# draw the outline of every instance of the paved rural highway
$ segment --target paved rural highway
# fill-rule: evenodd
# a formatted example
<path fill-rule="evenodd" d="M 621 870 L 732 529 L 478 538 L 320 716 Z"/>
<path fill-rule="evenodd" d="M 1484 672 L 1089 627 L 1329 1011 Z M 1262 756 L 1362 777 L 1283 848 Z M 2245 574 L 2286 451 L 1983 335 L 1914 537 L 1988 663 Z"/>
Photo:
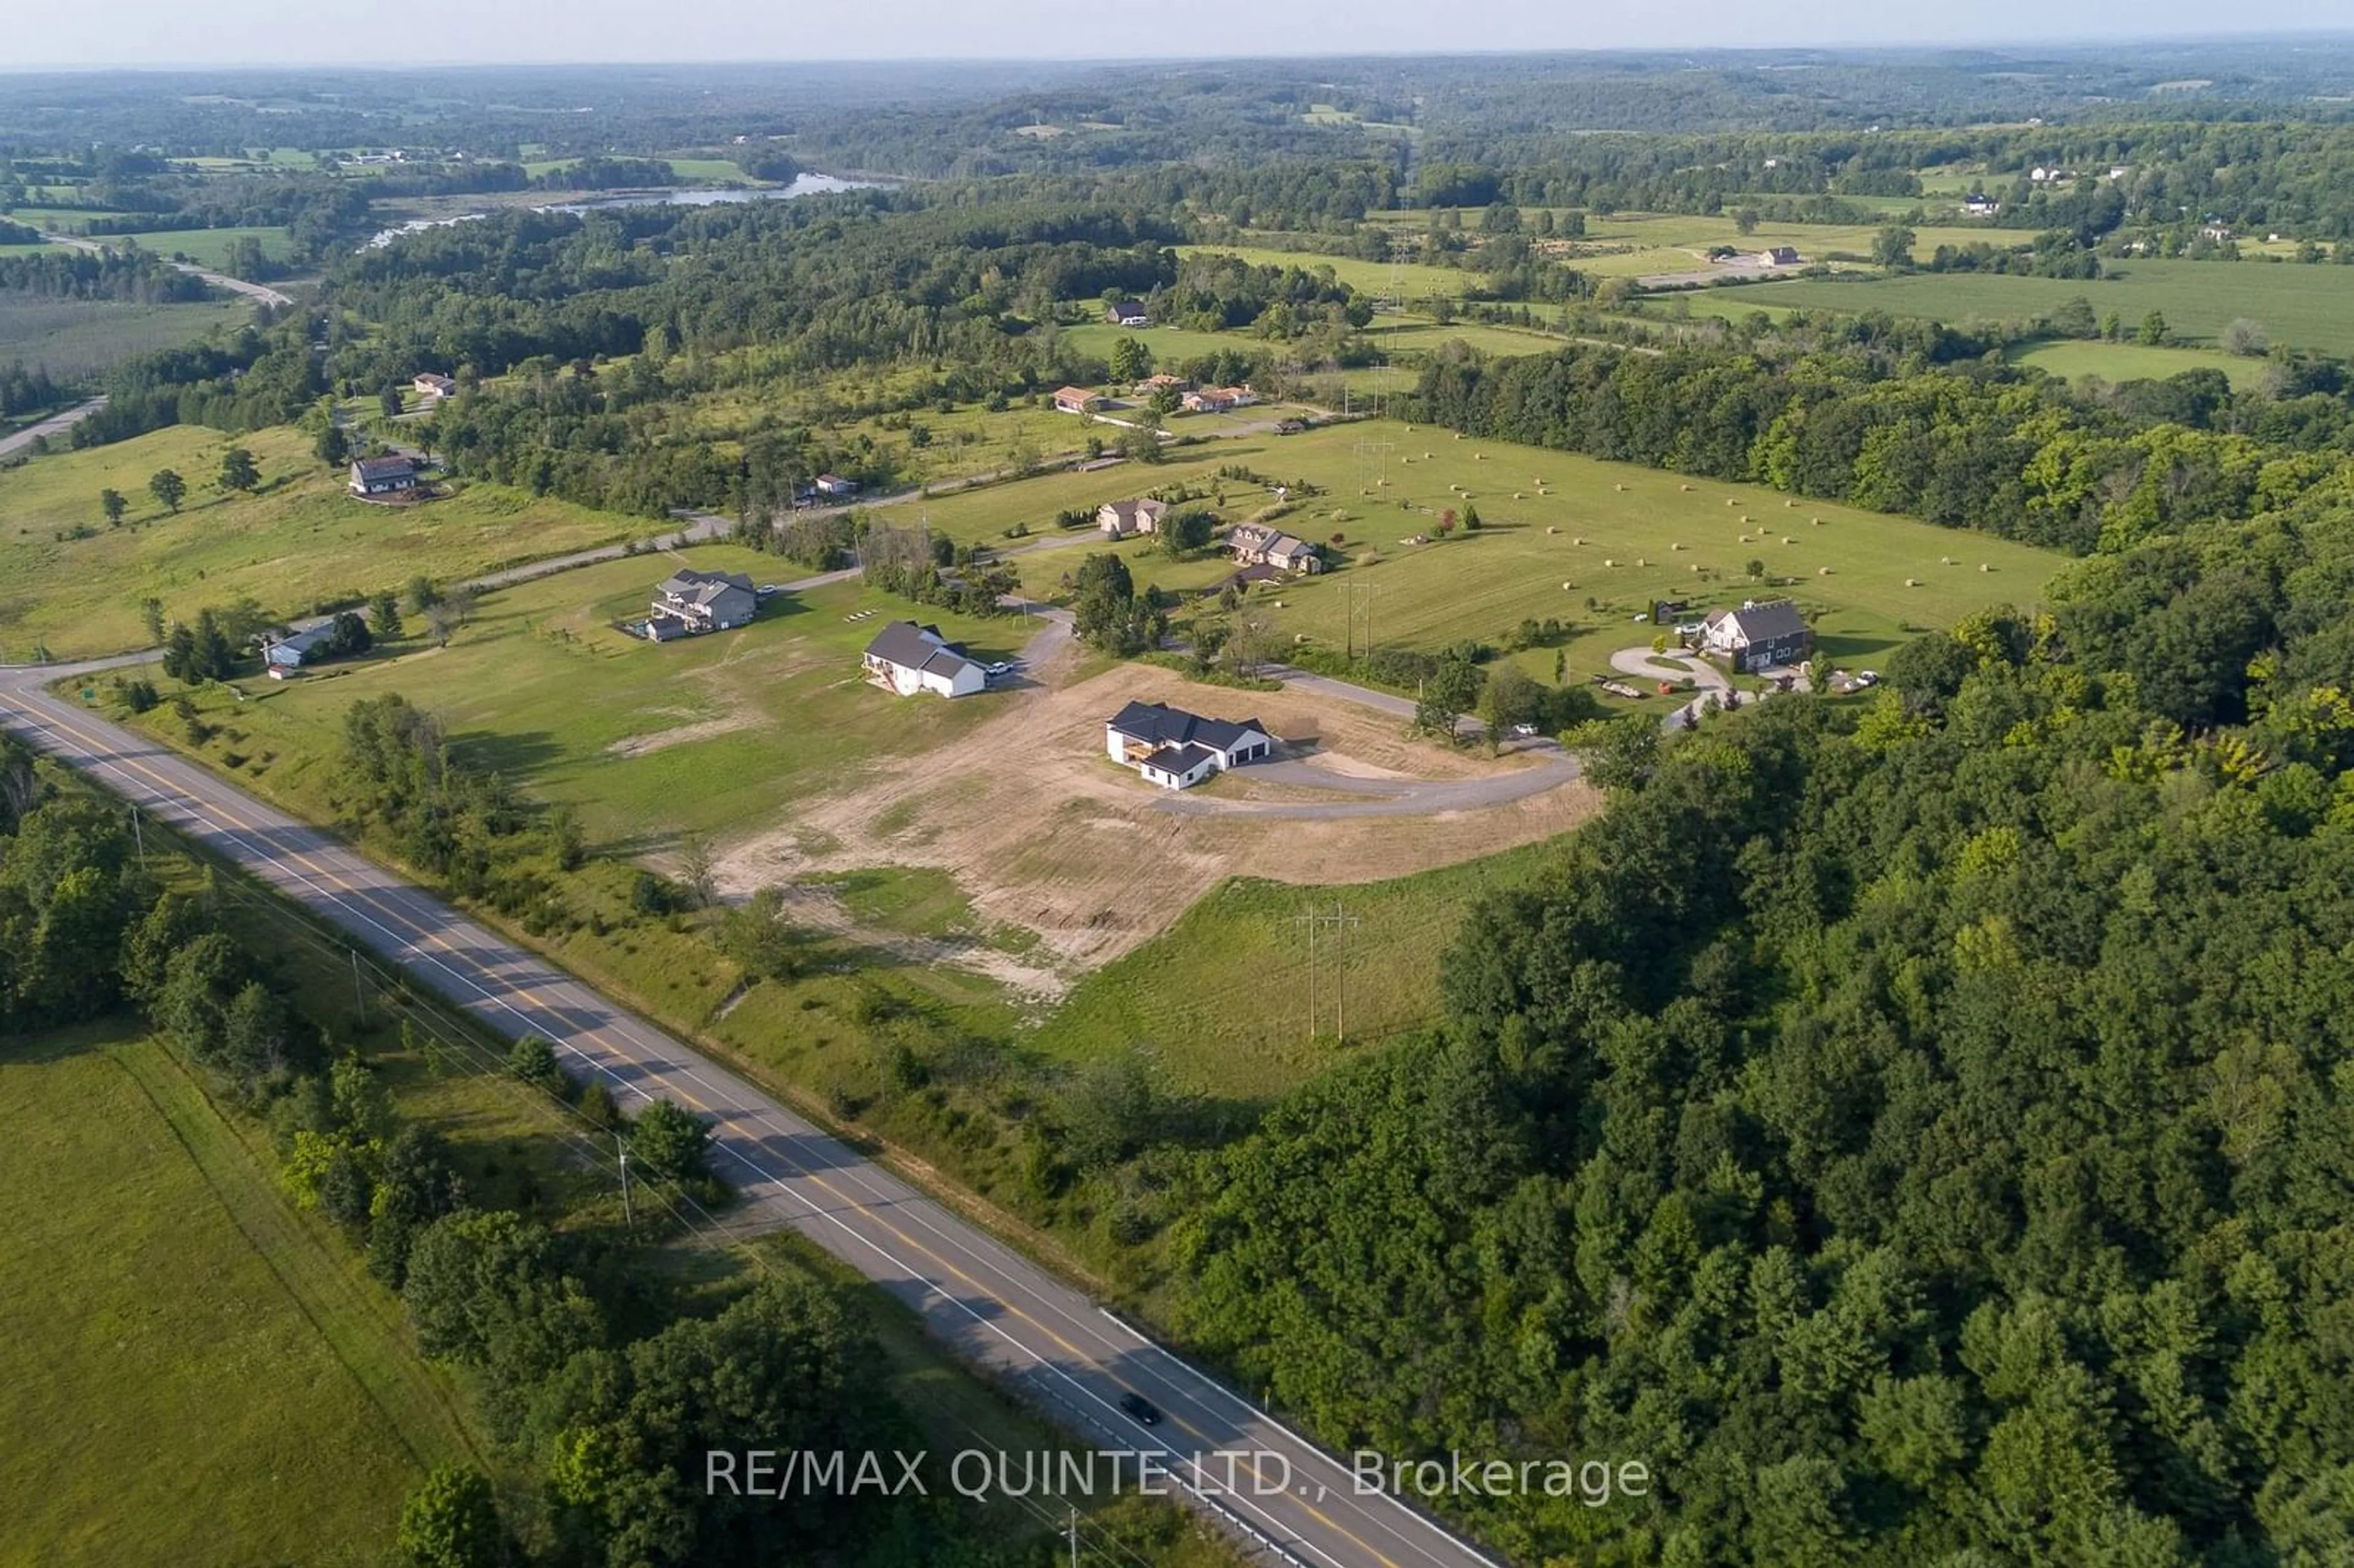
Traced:
<path fill-rule="evenodd" d="M 715 1120 L 715 1168 L 741 1192 L 746 1220 L 788 1223 L 907 1304 L 958 1354 L 1019 1386 L 1097 1447 L 1151 1453 L 1188 1499 L 1253 1535 L 1260 1560 L 1336 1568 L 1496 1568 L 1490 1560 L 1390 1496 L 1359 1494 L 1344 1465 L 1134 1331 L 1035 1264 L 724 1069 L 313 827 L 267 806 L 173 752 L 43 690 L 72 667 L 0 670 L 0 723 L 304 905 L 505 1036 L 544 1035 L 571 1055 L 575 1070 L 602 1075 L 625 1106 L 653 1096 L 679 1101 Z M 1165 1414 L 1150 1429 L 1133 1422 L 1116 1403 L 1127 1390 L 1140 1392 Z"/>
<path fill-rule="evenodd" d="M 167 261 L 175 270 L 197 278 L 212 286 L 274 306 L 292 306 L 294 302 L 292 296 L 265 285 L 237 279 L 190 262 Z M 46 241 L 93 252 L 107 248 L 104 240 L 41 230 L 41 237 Z"/>
<path fill-rule="evenodd" d="M 66 433 L 81 421 L 103 408 L 109 399 L 104 396 L 101 396 L 0 439 L 0 457 L 4 457 L 43 438 Z"/>

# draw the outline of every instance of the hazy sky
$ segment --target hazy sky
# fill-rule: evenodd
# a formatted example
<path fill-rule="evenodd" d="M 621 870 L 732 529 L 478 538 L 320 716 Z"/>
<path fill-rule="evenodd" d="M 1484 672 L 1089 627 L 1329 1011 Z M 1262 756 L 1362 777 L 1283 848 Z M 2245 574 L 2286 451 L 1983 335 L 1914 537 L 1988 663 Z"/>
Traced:
<path fill-rule="evenodd" d="M 387 0 L 355 6 L 288 5 L 285 0 L 0 0 L 0 69 L 120 64 L 159 67 L 239 64 L 766 60 L 933 58 L 1110 58 L 1552 48 L 1965 42 L 2019 44 L 2190 34 L 2310 31 L 2347 25 L 2339 0 L 1967 0 L 1940 6 L 1875 0 L 1691 0 L 1649 5 L 1593 0 L 1494 0 L 1461 6 L 1420 0 L 1352 0 L 1346 4 L 1072 6 L 1066 0 Z"/>

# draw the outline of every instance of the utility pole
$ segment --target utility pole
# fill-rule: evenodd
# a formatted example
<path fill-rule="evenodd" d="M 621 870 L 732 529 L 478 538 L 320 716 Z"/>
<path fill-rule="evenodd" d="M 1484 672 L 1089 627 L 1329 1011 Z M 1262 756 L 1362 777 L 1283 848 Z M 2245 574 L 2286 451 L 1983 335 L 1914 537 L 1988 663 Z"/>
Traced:
<path fill-rule="evenodd" d="M 1373 651 L 1373 600 L 1382 589 L 1383 584 L 1345 580 L 1341 584 L 1345 595 L 1345 649 L 1352 657 L 1355 650 L 1354 630 L 1361 604 L 1365 626 L 1364 654 L 1369 660 Z"/>
<path fill-rule="evenodd" d="M 143 870 L 147 866 L 143 842 L 143 816 L 137 806 L 133 805 L 131 810 L 131 816 L 134 829 L 134 834 L 140 863 Z"/>
<path fill-rule="evenodd" d="M 1345 1044 L 1345 959 L 1337 955 L 1334 960 L 1336 980 L 1335 988 L 1335 1039 Z M 1359 917 L 1348 915 L 1342 903 L 1336 898 L 1332 913 L 1329 917 L 1333 924 L 1335 942 L 1341 953 L 1345 953 L 1345 943 L 1349 935 L 1360 923 Z"/>
<path fill-rule="evenodd" d="M 1079 1561 L 1078 1518 L 1075 1504 L 1070 1508 L 1068 1528 L 1069 1561 L 1072 1568 L 1077 1568 Z"/>
<path fill-rule="evenodd" d="M 360 955 L 355 947 L 350 951 L 350 955 L 355 986 L 357 1020 L 362 1028 L 366 1027 L 367 1020 L 366 998 Z"/>
<path fill-rule="evenodd" d="M 1308 1039 L 1311 1044 L 1316 1033 L 1317 1006 L 1315 931 L 1320 916 L 1310 905 L 1292 919 L 1294 924 L 1305 927 L 1308 946 Z"/>
<path fill-rule="evenodd" d="M 626 1143 L 621 1133 L 616 1131 L 615 1136 L 620 1165 L 622 1193 L 625 1210 L 625 1227 L 633 1230 L 633 1213 L 630 1192 L 628 1170 L 628 1156 Z"/>

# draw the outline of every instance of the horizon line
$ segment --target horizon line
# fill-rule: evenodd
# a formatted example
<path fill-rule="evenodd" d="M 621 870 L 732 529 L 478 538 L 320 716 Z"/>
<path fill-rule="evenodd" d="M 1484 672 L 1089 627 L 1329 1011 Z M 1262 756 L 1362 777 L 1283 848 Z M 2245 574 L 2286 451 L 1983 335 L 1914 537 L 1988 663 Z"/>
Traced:
<path fill-rule="evenodd" d="M 737 58 L 425 59 L 384 63 L 290 58 L 166 62 L 61 60 L 0 63 L 0 77 L 36 75 L 194 74 L 215 71 L 334 71 L 344 74 L 394 76 L 412 72 L 489 70 L 609 70 L 692 68 L 737 69 L 913 67 L 958 65 L 1111 67 L 1250 64 L 1258 62 L 1564 58 L 1595 58 L 1666 55 L 1706 58 L 1787 54 L 1934 54 L 1969 50 L 2037 54 L 2115 47 L 2317 42 L 2354 44 L 2354 26 L 2236 31 L 2204 28 L 2144 33 L 2084 33 L 2028 40 L 1993 37 L 1742 45 L 1627 44 L 1600 47 L 1561 46 L 1429 48 L 1404 48 L 1336 51 L 1280 49 L 1258 53 L 1179 53 L 1133 56 L 945 53 L 934 55 Z"/>

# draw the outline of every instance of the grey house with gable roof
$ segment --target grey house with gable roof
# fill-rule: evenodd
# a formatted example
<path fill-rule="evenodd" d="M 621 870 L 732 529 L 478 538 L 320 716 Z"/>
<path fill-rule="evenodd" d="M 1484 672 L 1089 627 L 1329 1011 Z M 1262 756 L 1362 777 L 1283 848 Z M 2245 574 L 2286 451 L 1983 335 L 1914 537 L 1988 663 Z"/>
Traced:
<path fill-rule="evenodd" d="M 1797 664 L 1807 658 L 1812 647 L 1812 635 L 1793 601 L 1783 599 L 1766 602 L 1747 601 L 1738 610 L 1714 610 L 1704 619 L 1702 642 L 1702 652 L 1726 658 L 1734 673 L 1747 673 L 1772 667 Z"/>

